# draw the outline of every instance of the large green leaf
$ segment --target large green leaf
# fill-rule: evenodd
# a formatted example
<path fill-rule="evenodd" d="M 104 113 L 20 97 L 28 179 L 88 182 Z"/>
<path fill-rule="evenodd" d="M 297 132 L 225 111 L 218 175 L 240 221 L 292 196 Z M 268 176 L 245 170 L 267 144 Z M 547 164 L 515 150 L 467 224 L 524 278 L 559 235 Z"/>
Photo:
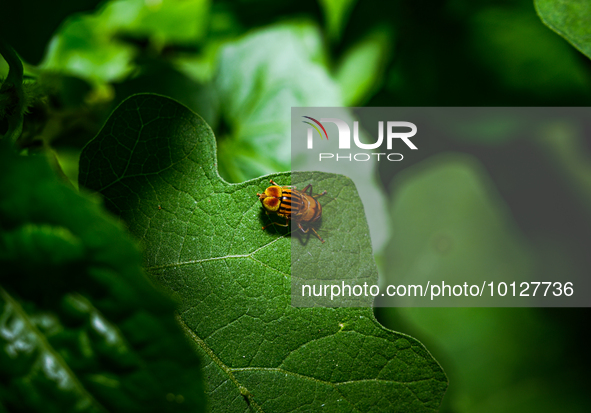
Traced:
<path fill-rule="evenodd" d="M 123 411 L 130 412 L 201 411 L 205 405 L 199 360 L 175 322 L 173 304 L 152 286 L 141 269 L 141 253 L 121 228 L 100 206 L 59 181 L 43 157 L 20 157 L 0 141 L 0 191 L 0 376 L 0 405 L 12 412 L 90 412 Z"/>
<path fill-rule="evenodd" d="M 539 16 L 546 25 L 566 39 L 574 46 L 588 57 L 591 58 L 591 3 L 587 0 L 535 0 L 535 5 Z"/>
<path fill-rule="evenodd" d="M 371 308 L 296 308 L 291 306 L 290 269 L 292 253 L 322 258 L 307 261 L 307 269 L 320 275 L 327 273 L 328 257 L 332 257 L 330 272 L 339 269 L 342 250 L 355 251 L 358 263 L 353 266 L 365 272 L 352 277 L 377 283 L 377 274 L 362 206 L 351 180 L 338 175 L 314 173 L 303 177 L 330 191 L 320 231 L 327 243 L 322 244 L 315 238 L 292 238 L 287 231 L 261 230 L 261 225 L 268 221 L 255 194 L 268 186 L 268 177 L 231 185 L 219 177 L 216 166 L 215 139 L 210 129 L 201 118 L 173 100 L 153 95 L 137 95 L 123 102 L 112 115 L 98 136 L 86 146 L 81 157 L 80 184 L 101 193 L 112 210 L 120 216 L 144 246 L 146 271 L 179 301 L 179 322 L 207 360 L 205 372 L 212 411 L 246 411 L 249 405 L 255 411 L 393 411 L 405 412 L 437 410 L 447 384 L 446 376 L 439 365 L 419 342 L 408 336 L 385 329 L 375 320 Z M 284 185 L 291 181 L 290 174 L 282 173 L 271 177 Z M 350 271 L 344 265 L 337 273 Z"/>

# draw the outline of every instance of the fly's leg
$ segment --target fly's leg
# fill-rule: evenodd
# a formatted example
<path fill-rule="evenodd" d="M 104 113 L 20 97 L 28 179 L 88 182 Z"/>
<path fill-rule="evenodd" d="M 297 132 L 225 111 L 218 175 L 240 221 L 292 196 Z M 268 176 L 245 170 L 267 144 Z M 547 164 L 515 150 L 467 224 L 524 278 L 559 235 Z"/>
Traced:
<path fill-rule="evenodd" d="M 271 179 L 270 178 L 270 183 L 276 186 L 280 186 L 281 188 L 281 185 L 278 184 Z M 283 187 L 297 189 L 297 187 L 296 186 L 288 185 L 286 186 L 282 186 Z"/>
<path fill-rule="evenodd" d="M 305 230 L 301 224 L 302 223 L 298 223 L 298 226 L 301 231 L 306 234 L 307 233 L 308 233 L 310 229 L 312 230 L 314 234 L 318 237 L 319 240 L 323 243 L 325 242 L 319 235 L 314 228 L 310 227 Z"/>
<path fill-rule="evenodd" d="M 318 238 L 321 242 L 322 243 L 324 243 L 325 242 L 315 230 L 314 228 L 310 228 Z"/>
<path fill-rule="evenodd" d="M 308 184 L 303 190 L 302 192 L 304 193 L 308 192 L 308 194 L 314 198 L 316 198 L 315 199 L 327 194 L 327 192 L 326 190 L 319 194 L 313 195 L 312 190 L 312 184 Z"/>
<path fill-rule="evenodd" d="M 288 219 L 286 219 L 286 223 L 284 224 L 282 224 L 275 222 L 274 221 L 262 227 L 262 231 L 263 230 L 272 225 L 282 226 L 283 227 L 287 227 L 289 226 L 288 221 Z"/>

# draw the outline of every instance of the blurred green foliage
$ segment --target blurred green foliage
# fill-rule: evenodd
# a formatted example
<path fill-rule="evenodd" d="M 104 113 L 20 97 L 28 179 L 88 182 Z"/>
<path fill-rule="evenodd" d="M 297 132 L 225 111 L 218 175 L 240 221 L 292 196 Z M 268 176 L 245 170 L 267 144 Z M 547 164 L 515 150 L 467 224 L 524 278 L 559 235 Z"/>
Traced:
<path fill-rule="evenodd" d="M 0 373 L 0 404 L 10 412 L 90 412 L 123 411 L 132 412 L 205 411 L 205 399 L 199 360 L 175 322 L 173 303 L 150 284 L 141 267 L 141 254 L 134 242 L 97 202 L 79 194 L 54 174 L 43 155 L 19 156 L 3 140 L 0 144 L 0 160 L 3 170 L 0 180 L 3 196 L 0 202 Z"/>
<path fill-rule="evenodd" d="M 426 285 L 429 280 L 443 279 L 448 284 L 460 284 L 472 280 L 510 280 L 518 282 L 530 279 L 533 269 L 533 257 L 511 218 L 510 213 L 489 181 L 486 173 L 475 159 L 465 155 L 455 154 L 442 154 L 430 158 L 398 174 L 391 184 L 391 209 L 393 233 L 388 251 L 386 280 L 390 284 L 407 284 L 418 283 Z"/>
<path fill-rule="evenodd" d="M 79 1 L 59 0 L 51 2 L 46 2 L 35 0 L 24 0 L 16 2 L 4 2 L 1 7 L 0 20 L 0 37 L 10 44 L 24 59 L 33 64 L 38 64 L 41 59 L 50 40 L 56 30 L 63 20 L 73 13 L 92 9 L 98 4 L 100 0 L 83 0 Z"/>
<path fill-rule="evenodd" d="M 574 280 L 586 277 L 589 261 L 575 246 L 556 241 L 544 225 L 557 219 L 548 215 L 530 229 L 530 238 L 523 235 L 523 217 L 514 215 L 498 192 L 483 166 L 476 158 L 450 153 L 431 157 L 398 174 L 391 184 L 392 238 L 386 254 L 387 258 L 386 284 L 415 284 L 443 278 L 447 284 L 461 284 L 474 278 L 488 280 L 549 280 L 566 274 Z M 491 412 L 506 411 L 533 412 L 556 411 L 583 412 L 587 410 L 588 395 L 580 390 L 589 382 L 584 371 L 590 360 L 575 349 L 584 336 L 575 326 L 588 315 L 588 309 L 490 308 L 379 308 L 377 317 L 392 328 L 401 329 L 426 340 L 427 345 L 446 368 L 451 381 L 445 405 L 447 411 L 472 412 Z M 590 240 L 586 217 L 579 214 L 569 224 L 570 243 L 582 242 L 588 245 Z M 584 225 L 583 234 L 578 234 L 572 225 Z M 552 204 L 555 214 L 565 213 Z M 507 197 L 514 204 L 520 202 L 513 197 Z M 536 203 L 537 208 L 548 211 Z"/>
<path fill-rule="evenodd" d="M 505 7 L 492 7 L 476 12 L 469 26 L 470 36 L 470 47 L 480 64 L 485 67 L 497 77 L 500 84 L 514 91 L 524 92 L 549 101 L 558 93 L 567 95 L 582 93 L 588 96 L 591 92 L 591 82 L 587 68 L 582 64 L 580 57 L 564 44 L 563 40 L 547 29 L 529 7 L 518 11 Z"/>
<path fill-rule="evenodd" d="M 319 0 L 319 3 L 322 8 L 324 15 L 327 36 L 331 39 L 339 39 L 347 22 L 356 0 Z"/>
<path fill-rule="evenodd" d="M 40 145 L 52 149 L 70 180 L 76 182 L 78 152 L 97 132 L 112 109 L 127 96 L 139 92 L 154 92 L 172 97 L 204 116 L 218 138 L 220 171 L 231 182 L 290 168 L 286 145 L 290 105 L 445 106 L 591 106 L 590 15 L 587 1 L 535 0 L 505 1 L 501 0 L 397 1 L 215 1 L 106 1 L 98 9 L 82 14 L 69 14 L 83 3 L 61 1 L 61 8 L 33 0 L 18 13 L 13 4 L 2 4 L 2 33 L 25 61 L 26 91 L 29 103 L 19 146 L 30 149 Z M 546 274 L 589 274 L 591 181 L 590 134 L 570 132 L 567 126 L 551 126 L 535 140 L 496 141 L 494 132 L 485 139 L 423 140 L 420 150 L 396 170 L 380 170 L 383 191 L 388 193 L 393 222 L 400 222 L 399 209 L 410 210 L 438 186 L 436 172 L 428 179 L 421 173 L 438 162 L 428 159 L 447 151 L 469 156 L 449 157 L 437 167 L 459 179 L 453 200 L 467 216 L 447 216 L 446 228 L 465 235 L 464 244 L 476 249 L 482 261 L 456 262 L 462 271 L 491 269 L 483 263 L 501 260 L 513 271 L 531 271 L 531 264 Z M 450 389 L 440 410 L 448 412 L 498 411 L 511 412 L 552 410 L 584 411 L 589 403 L 589 357 L 580 343 L 586 343 L 582 327 L 589 316 L 589 309 L 381 309 L 376 313 L 382 324 L 414 335 L 426 344 L 450 375 Z M 401 221 L 404 237 L 411 243 L 429 239 L 432 221 L 428 226 L 417 221 L 418 231 Z M 469 239 L 480 229 L 496 235 L 484 245 L 470 245 Z M 398 268 L 413 260 L 422 261 L 424 250 L 408 248 Z M 427 218 L 440 213 L 436 204 L 422 212 Z M 512 259 L 505 261 L 506 245 L 514 245 Z M 401 202 L 396 182 L 404 182 Z M 5 75 L 8 67 L 0 61 L 0 74 Z M 484 205 L 477 214 L 473 205 Z M 6 131 L 0 119 L 0 135 Z"/>
<path fill-rule="evenodd" d="M 230 43 L 219 52 L 219 70 L 215 80 L 215 88 L 219 97 L 221 116 L 227 132 L 219 138 L 220 173 L 232 182 L 238 182 L 276 171 L 289 170 L 291 159 L 290 124 L 292 106 L 342 106 L 341 91 L 328 72 L 326 65 L 327 57 L 323 49 L 321 33 L 314 25 L 302 22 L 277 25 L 247 35 L 239 41 Z"/>

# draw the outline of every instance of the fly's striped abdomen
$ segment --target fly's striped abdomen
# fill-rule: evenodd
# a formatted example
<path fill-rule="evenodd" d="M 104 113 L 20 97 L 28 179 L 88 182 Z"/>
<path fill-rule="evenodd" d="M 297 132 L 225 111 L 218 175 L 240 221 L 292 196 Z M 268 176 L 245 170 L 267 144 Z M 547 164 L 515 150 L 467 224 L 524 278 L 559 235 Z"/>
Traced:
<path fill-rule="evenodd" d="M 316 199 L 311 196 L 302 193 L 303 206 L 297 214 L 293 218 L 294 220 L 302 222 L 313 222 L 317 220 L 321 217 L 322 213 L 322 208 L 320 204 Z"/>

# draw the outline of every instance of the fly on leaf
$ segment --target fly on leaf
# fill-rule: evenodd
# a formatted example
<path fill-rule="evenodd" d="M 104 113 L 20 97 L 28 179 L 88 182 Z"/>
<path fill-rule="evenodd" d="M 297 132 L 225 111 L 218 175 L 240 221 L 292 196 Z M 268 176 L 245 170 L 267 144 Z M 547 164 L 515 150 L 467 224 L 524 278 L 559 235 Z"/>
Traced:
<path fill-rule="evenodd" d="M 271 185 L 261 194 L 257 194 L 266 212 L 274 212 L 278 217 L 285 218 L 285 224 L 278 223 L 273 221 L 261 229 L 265 229 L 270 225 L 275 225 L 287 227 L 290 220 L 294 221 L 303 233 L 308 233 L 310 229 L 323 244 L 325 242 L 311 225 L 319 220 L 322 215 L 322 206 L 316 199 L 328 193 L 324 191 L 318 194 L 313 194 L 312 189 L 312 184 L 308 184 L 301 192 L 294 186 L 280 186 L 272 180 L 270 180 Z"/>

